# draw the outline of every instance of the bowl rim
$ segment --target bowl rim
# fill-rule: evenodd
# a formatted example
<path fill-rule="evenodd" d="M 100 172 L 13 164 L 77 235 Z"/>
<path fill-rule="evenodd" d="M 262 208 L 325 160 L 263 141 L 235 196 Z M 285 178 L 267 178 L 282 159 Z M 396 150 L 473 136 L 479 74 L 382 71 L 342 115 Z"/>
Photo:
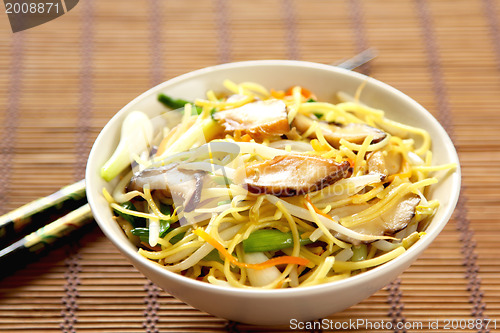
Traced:
<path fill-rule="evenodd" d="M 100 193 L 100 191 L 93 191 L 92 183 L 88 182 L 87 198 L 97 223 L 108 239 L 128 258 L 134 258 L 160 275 L 165 275 L 181 284 L 188 285 L 196 289 L 210 289 L 222 294 L 231 294 L 238 293 L 246 297 L 256 297 L 267 296 L 280 297 L 299 296 L 313 293 L 317 294 L 332 288 L 342 288 L 369 282 L 384 275 L 384 271 L 389 270 L 393 267 L 408 266 L 420 255 L 434 240 L 449 221 L 458 202 L 461 186 L 461 168 L 456 150 L 446 131 L 432 114 L 416 101 L 401 91 L 381 81 L 363 74 L 335 66 L 306 61 L 274 59 L 270 60 L 255 60 L 226 63 L 207 67 L 188 72 L 165 81 L 145 91 L 129 102 L 113 115 L 100 132 L 95 140 L 89 155 L 86 171 L 86 179 L 91 179 L 97 175 L 91 168 L 91 162 L 97 153 L 98 144 L 102 139 L 103 133 L 116 122 L 119 114 L 123 113 L 142 99 L 147 98 L 168 86 L 172 86 L 176 84 L 210 72 L 228 69 L 260 66 L 279 66 L 300 67 L 324 70 L 354 77 L 361 81 L 368 81 L 374 83 L 389 93 L 394 95 L 412 105 L 426 116 L 426 120 L 431 122 L 433 126 L 437 128 L 451 155 L 457 167 L 452 176 L 454 180 L 450 189 L 450 197 L 449 204 L 442 218 L 436 225 L 432 232 L 427 234 L 399 256 L 379 266 L 362 273 L 341 280 L 324 283 L 317 285 L 298 288 L 272 289 L 249 289 L 215 285 L 189 278 L 163 268 L 140 255 L 130 247 L 125 246 L 114 239 L 105 222 L 100 222 L 100 216 L 96 212 L 97 205 L 94 193 Z"/>

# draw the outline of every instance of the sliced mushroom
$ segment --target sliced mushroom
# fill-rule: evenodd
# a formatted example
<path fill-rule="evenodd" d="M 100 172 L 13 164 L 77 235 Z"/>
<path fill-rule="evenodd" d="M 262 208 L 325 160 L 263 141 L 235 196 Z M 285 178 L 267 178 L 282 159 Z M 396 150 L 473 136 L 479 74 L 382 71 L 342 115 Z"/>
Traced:
<path fill-rule="evenodd" d="M 399 172 L 401 168 L 402 162 L 402 157 L 401 153 L 392 150 L 390 151 L 377 151 L 367 154 L 367 165 L 369 173 L 374 174 L 380 174 L 383 181 L 387 176 L 395 174 Z"/>
<path fill-rule="evenodd" d="M 382 180 L 383 180 L 388 176 L 388 172 L 384 156 L 383 151 L 376 151 L 367 155 L 367 162 L 368 172 L 371 174 L 378 174 L 380 175 Z"/>
<path fill-rule="evenodd" d="M 343 178 L 347 177 L 350 169 L 350 164 L 346 161 L 338 163 L 331 159 L 324 158 L 319 156 L 300 154 L 290 154 L 278 156 L 270 160 L 255 164 L 249 165 L 244 169 L 245 174 L 243 182 L 250 192 L 259 194 L 262 193 L 272 194 L 278 196 L 293 196 L 319 190 Z"/>
<path fill-rule="evenodd" d="M 297 114 L 292 124 L 292 126 L 296 127 L 299 132 L 304 133 L 312 126 L 315 121 L 317 121 L 325 138 L 333 147 L 338 148 L 340 145 L 340 140 L 343 139 L 356 144 L 361 144 L 369 134 L 373 137 L 372 143 L 377 143 L 384 139 L 387 135 L 384 131 L 361 123 L 351 123 L 346 125 L 340 126 L 317 120 L 301 114 Z M 312 138 L 316 138 L 316 133 L 314 132 L 308 136 Z"/>
<path fill-rule="evenodd" d="M 378 236 L 385 235 L 393 235 L 397 232 L 407 227 L 411 220 L 414 216 L 416 207 L 420 201 L 420 197 L 412 193 L 410 193 L 401 198 L 400 200 L 396 205 L 386 212 L 380 215 L 376 218 L 370 221 L 351 227 L 349 228 L 352 230 L 362 234 Z M 332 210 L 329 214 L 333 216 L 344 217 L 356 214 L 370 207 L 370 204 L 361 204 L 359 205 L 351 205 L 342 207 Z M 360 242 L 337 233 L 336 237 L 357 245 Z"/>
<path fill-rule="evenodd" d="M 403 158 L 401 153 L 391 150 L 392 151 L 388 151 L 386 156 L 385 157 L 385 164 L 389 175 L 395 174 L 399 172 L 400 172 L 402 166 Z"/>
<path fill-rule="evenodd" d="M 243 133 L 247 133 L 256 139 L 261 139 L 270 136 L 282 135 L 290 131 L 287 116 L 286 105 L 282 100 L 270 99 L 272 100 L 258 101 L 249 103 L 237 108 L 214 113 L 214 118 L 218 120 L 225 128 L 226 132 L 233 132 L 238 130 Z"/>
<path fill-rule="evenodd" d="M 162 167 L 145 169 L 132 177 L 127 189 L 128 191 L 135 190 L 143 192 L 144 186 L 148 184 L 151 190 L 161 190 L 166 194 L 172 197 L 176 205 L 182 205 L 185 212 L 189 212 L 195 209 L 200 200 L 203 183 L 204 171 L 194 170 L 187 170 L 181 169 L 179 163 L 173 163 Z"/>

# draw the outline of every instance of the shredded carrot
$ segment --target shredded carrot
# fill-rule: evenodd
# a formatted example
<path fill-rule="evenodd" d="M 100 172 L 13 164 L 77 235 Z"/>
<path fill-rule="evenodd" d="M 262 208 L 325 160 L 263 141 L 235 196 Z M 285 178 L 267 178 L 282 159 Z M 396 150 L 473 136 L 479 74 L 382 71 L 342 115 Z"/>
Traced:
<path fill-rule="evenodd" d="M 197 227 L 193 232 L 215 248 L 234 265 L 241 267 L 253 269 L 260 270 L 282 264 L 295 264 L 304 266 L 308 264 L 310 260 L 304 258 L 292 256 L 284 256 L 273 258 L 261 263 L 257 264 L 251 264 L 243 263 L 239 262 L 237 258 L 230 254 L 224 246 L 211 236 L 202 229 Z"/>
<path fill-rule="evenodd" d="M 350 158 L 346 160 L 349 162 L 350 166 L 350 168 L 354 168 L 355 164 L 355 160 L 354 159 L 350 159 Z"/>
<path fill-rule="evenodd" d="M 299 86 L 299 87 L 301 90 L 301 94 L 304 98 L 309 99 L 309 98 L 316 99 L 316 96 L 309 90 L 303 87 Z M 293 93 L 293 88 L 294 90 L 295 86 L 293 86 L 288 89 L 287 90 L 285 93 L 286 96 L 291 96 Z"/>
<path fill-rule="evenodd" d="M 243 142 L 249 142 L 254 139 L 248 134 L 244 134 L 246 135 L 241 136 L 240 140 Z"/>
<path fill-rule="evenodd" d="M 237 142 L 249 142 L 254 139 L 248 134 L 244 134 L 243 136 L 241 130 L 235 130 L 233 134 L 232 139 Z"/>
<path fill-rule="evenodd" d="M 390 182 L 394 180 L 397 177 L 401 178 L 399 179 L 410 178 L 412 175 L 412 171 L 410 167 L 407 163 L 405 163 L 405 167 L 403 167 L 403 169 L 407 169 L 407 171 L 399 172 L 401 173 L 394 174 L 386 178 L 385 182 Z"/>
<path fill-rule="evenodd" d="M 276 98 L 277 99 L 283 99 L 285 96 L 285 92 L 282 90 L 277 90 L 271 89 L 270 93 L 272 97 Z"/>
<path fill-rule="evenodd" d="M 279 281 L 277 285 L 276 284 L 275 289 L 281 289 L 285 281 L 284 280 L 280 280 L 282 281 Z"/>
<path fill-rule="evenodd" d="M 155 155 L 157 157 L 162 155 L 166 148 L 166 146 L 169 140 L 170 136 L 167 135 L 167 136 L 163 138 L 159 146 L 158 147 L 157 151 Z"/>
<path fill-rule="evenodd" d="M 400 173 L 394 174 L 386 178 L 386 182 L 390 182 L 394 180 L 397 177 L 402 178 L 400 179 L 407 178 L 411 177 L 412 173 L 412 172 L 410 169 L 409 171 L 402 173 Z"/>
<path fill-rule="evenodd" d="M 241 130 L 235 130 L 234 132 L 233 139 L 238 142 L 250 142 L 253 140 L 252 136 L 247 133 L 243 135 L 242 136 Z"/>
<path fill-rule="evenodd" d="M 167 147 L 167 145 L 171 137 L 177 132 L 178 128 L 178 126 L 176 126 L 163 138 L 159 146 L 155 155 L 157 157 L 162 155 L 166 149 Z"/>
<path fill-rule="evenodd" d="M 309 195 L 306 195 L 305 198 L 306 202 L 307 202 L 305 205 L 307 209 L 307 203 L 309 204 L 311 205 L 311 206 L 317 214 L 321 215 L 331 220 L 333 220 L 333 218 L 327 214 L 324 213 L 315 206 L 310 199 Z"/>
<path fill-rule="evenodd" d="M 328 145 L 320 143 L 319 140 L 315 139 L 312 139 L 310 142 L 310 143 L 314 150 L 319 152 L 326 151 L 330 151 L 330 149 L 328 146 Z"/>
<path fill-rule="evenodd" d="M 233 134 L 233 139 L 236 141 L 241 141 L 241 130 L 235 130 Z"/>

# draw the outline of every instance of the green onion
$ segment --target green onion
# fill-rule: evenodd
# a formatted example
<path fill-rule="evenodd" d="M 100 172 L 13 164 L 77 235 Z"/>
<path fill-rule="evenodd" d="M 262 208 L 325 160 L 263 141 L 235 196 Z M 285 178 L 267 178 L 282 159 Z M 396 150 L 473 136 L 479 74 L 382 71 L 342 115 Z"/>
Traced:
<path fill-rule="evenodd" d="M 147 243 L 149 242 L 149 228 L 138 227 L 131 230 L 131 233 L 136 236 L 140 237 L 141 241 Z"/>
<path fill-rule="evenodd" d="M 161 238 L 165 237 L 169 230 L 171 220 L 160 220 L 160 226 L 159 235 Z M 171 206 L 160 203 L 159 208 L 162 214 L 167 215 L 171 215 L 172 213 L 172 208 Z"/>
<path fill-rule="evenodd" d="M 162 93 L 161 93 L 159 94 L 158 95 L 158 101 L 165 105 L 166 106 L 172 109 L 176 109 L 183 108 L 185 105 L 191 103 L 187 101 L 182 99 L 175 99 Z"/>
<path fill-rule="evenodd" d="M 149 241 L 149 228 L 143 227 L 145 225 L 145 220 L 142 218 L 144 221 L 144 223 L 139 227 L 135 225 L 131 222 L 135 228 L 131 230 L 131 233 L 136 236 L 140 237 L 141 241 L 148 243 Z M 159 237 L 162 238 L 164 237 L 171 231 L 170 226 L 171 220 L 160 219 L 159 224 L 160 224 L 159 233 Z M 172 215 L 172 207 L 166 204 L 160 203 L 159 208 L 163 215 Z M 128 202 L 122 204 L 122 206 L 126 204 L 128 205 L 123 207 L 133 210 L 136 210 L 132 203 Z M 137 217 L 126 215 L 127 217 L 124 216 L 124 218 L 130 217 L 137 218 Z M 121 214 L 118 212 L 121 216 L 125 214 Z"/>
<path fill-rule="evenodd" d="M 142 218 L 135 216 L 123 213 L 117 210 L 115 210 L 116 213 L 127 221 L 131 223 L 131 225 L 135 228 L 142 227 L 146 225 L 146 222 L 144 218 Z M 121 206 L 126 209 L 134 211 L 138 211 L 132 202 L 128 201 L 123 203 L 122 202 Z"/>
<path fill-rule="evenodd" d="M 249 253 L 253 252 L 257 252 L 274 251 L 292 247 L 293 245 L 293 239 L 292 232 L 285 233 L 275 229 L 261 229 L 251 233 L 249 237 L 243 241 L 243 248 L 245 252 Z M 300 239 L 300 245 L 306 245 L 313 242 L 308 238 L 306 239 Z"/>
<path fill-rule="evenodd" d="M 207 261 L 216 261 L 222 263 L 224 262 L 222 260 L 217 249 L 213 249 L 210 253 L 205 256 L 202 260 Z"/>
<path fill-rule="evenodd" d="M 141 241 L 147 243 L 149 242 L 149 228 L 139 227 L 140 228 L 135 228 L 131 230 L 131 233 L 136 236 L 140 237 Z M 182 240 L 185 234 L 186 233 L 181 233 L 171 238 L 169 241 L 171 244 L 175 244 L 181 240 Z M 162 229 L 162 223 L 160 223 L 160 237 L 162 238 L 166 236 L 169 232 L 173 230 L 174 229 L 168 229 L 168 226 L 166 229 Z"/>
<path fill-rule="evenodd" d="M 164 220 L 160 220 L 159 237 L 163 238 L 168 232 L 170 227 L 170 221 Z"/>
<path fill-rule="evenodd" d="M 159 93 L 157 99 L 158 97 L 158 101 L 165 105 L 167 107 L 176 110 L 174 109 L 179 109 L 184 108 L 186 104 L 194 104 L 190 102 L 182 99 L 175 99 L 162 93 Z M 192 114 L 194 115 L 198 114 L 198 115 L 202 113 L 202 108 L 198 107 L 199 106 L 194 106 L 192 109 Z"/>
<path fill-rule="evenodd" d="M 109 182 L 117 176 L 128 167 L 130 167 L 130 157 L 140 153 L 148 148 L 149 143 L 153 140 L 153 124 L 147 115 L 139 111 L 131 111 L 125 118 L 121 127 L 121 131 L 120 140 L 113 153 L 100 169 L 100 176 L 105 180 Z"/>
<path fill-rule="evenodd" d="M 212 108 L 210 111 L 210 115 L 213 120 L 215 121 L 218 119 L 215 119 L 214 115 L 216 112 L 216 108 Z"/>
<path fill-rule="evenodd" d="M 366 259 L 367 255 L 367 247 L 365 244 L 361 244 L 361 245 L 354 246 L 352 247 L 353 255 L 351 258 L 351 261 L 361 261 Z"/>
<path fill-rule="evenodd" d="M 175 244 L 184 238 L 185 234 L 185 232 L 181 232 L 183 233 L 180 233 L 171 238 L 169 242 L 172 244 Z"/>

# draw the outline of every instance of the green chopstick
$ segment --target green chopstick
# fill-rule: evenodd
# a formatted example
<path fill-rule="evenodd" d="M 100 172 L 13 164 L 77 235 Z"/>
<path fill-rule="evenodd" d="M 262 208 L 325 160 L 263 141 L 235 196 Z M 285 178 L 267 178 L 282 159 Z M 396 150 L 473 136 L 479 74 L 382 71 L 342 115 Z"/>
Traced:
<path fill-rule="evenodd" d="M 10 245 L 0 251 L 0 262 L 5 257 L 15 252 L 27 250 L 32 253 L 37 254 L 56 241 L 68 235 L 72 232 L 84 226 L 92 221 L 92 213 L 89 204 L 85 204 L 77 209 L 72 211 L 58 219 L 46 225 L 34 232 L 24 237 Z"/>
<path fill-rule="evenodd" d="M 63 188 L 49 196 L 37 199 L 0 217 L 0 263 L 5 269 L 0 269 L 0 277 L 4 277 L 25 264 L 38 258 L 41 253 L 53 246 L 66 240 L 71 234 L 92 222 L 93 218 L 89 205 L 86 200 L 85 181 L 83 180 Z"/>
<path fill-rule="evenodd" d="M 63 211 L 71 211 L 85 204 L 86 202 L 85 181 L 83 180 L 64 187 L 48 196 L 37 199 L 14 210 L 0 217 L 0 248 L 9 244 L 60 216 Z"/>

